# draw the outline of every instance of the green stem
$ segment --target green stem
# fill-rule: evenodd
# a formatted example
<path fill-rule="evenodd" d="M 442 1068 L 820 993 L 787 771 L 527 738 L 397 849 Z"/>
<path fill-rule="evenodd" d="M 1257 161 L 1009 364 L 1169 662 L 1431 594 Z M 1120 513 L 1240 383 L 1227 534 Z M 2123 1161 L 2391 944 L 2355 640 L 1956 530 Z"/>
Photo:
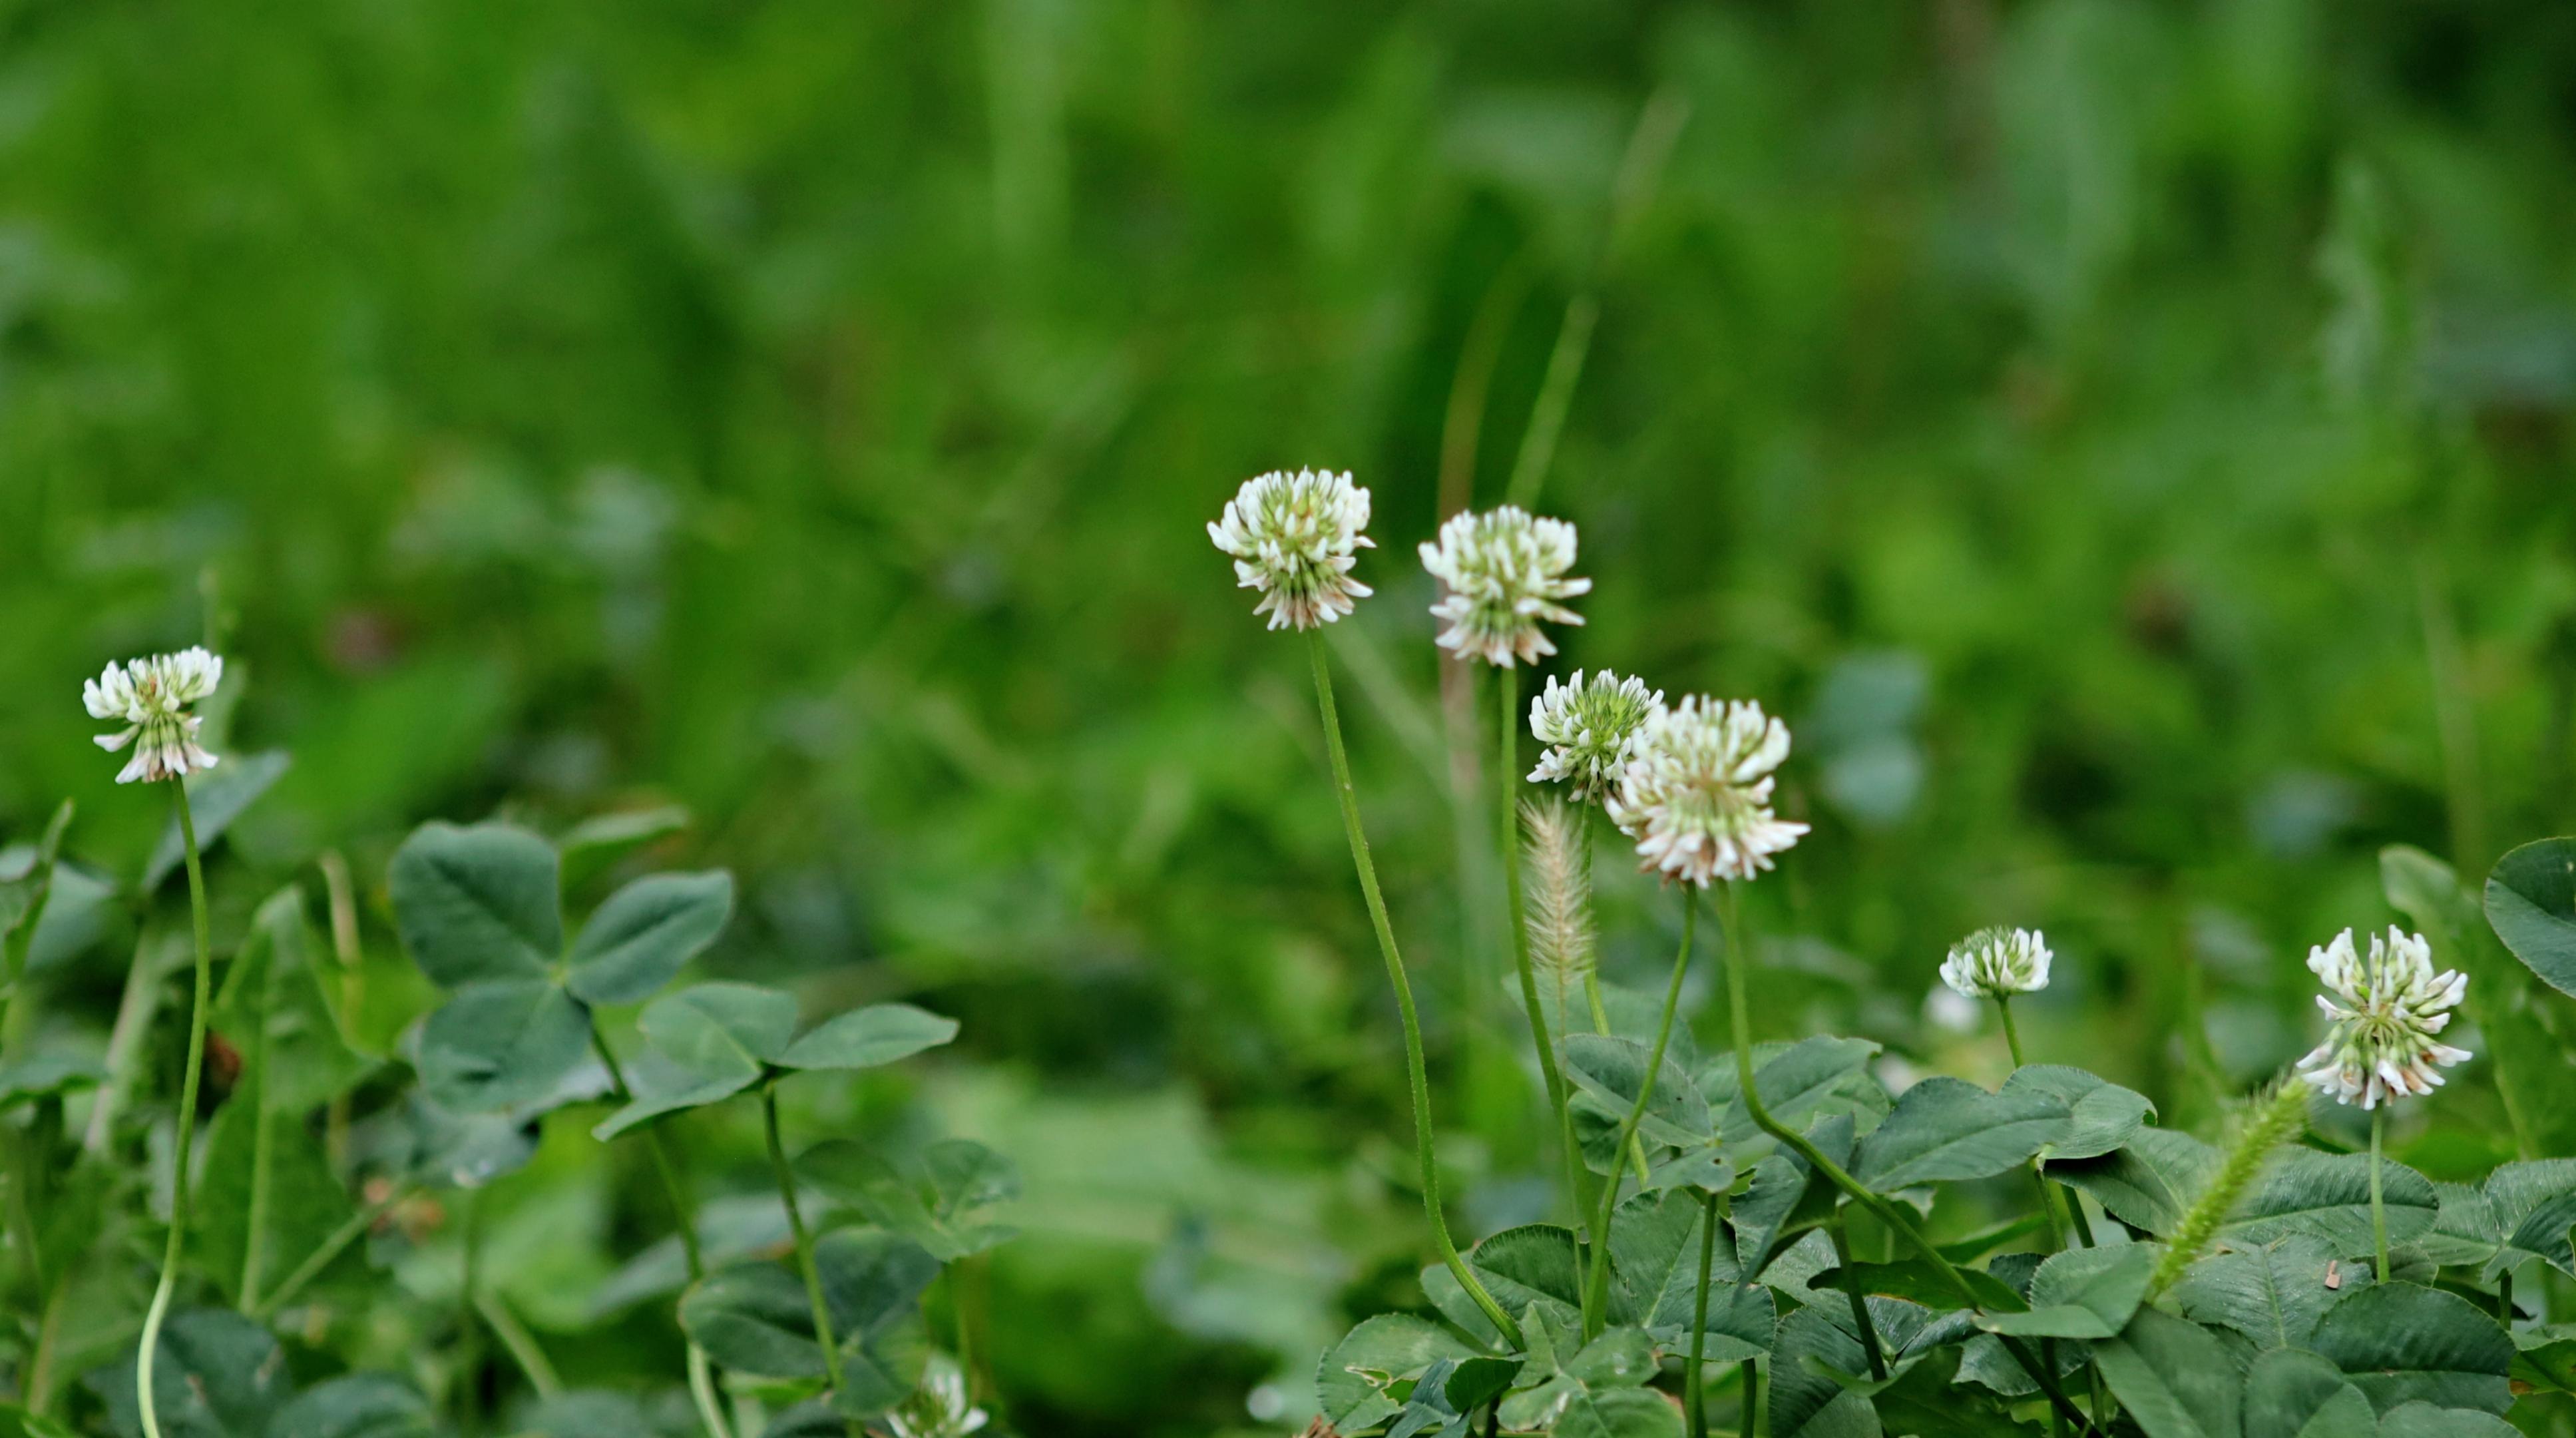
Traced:
<path fill-rule="evenodd" d="M 238 1307 L 245 1315 L 256 1308 L 266 1254 L 267 1226 L 272 1199 L 274 1151 L 274 1128 L 267 1109 L 268 1029 L 277 956 L 273 941 L 260 970 L 249 1051 L 245 1059 L 247 1079 L 244 1105 L 253 1128 L 251 1184 L 247 1209 Z"/>
<path fill-rule="evenodd" d="M 1752 1065 L 1746 977 L 1750 957 L 1743 946 L 1739 896 L 1732 881 L 1726 887 L 1722 906 L 1731 1020 L 1740 1097 L 1754 1122 L 1855 1202 L 1867 1207 L 1906 1240 L 1953 1291 L 1974 1308 L 1979 1296 L 1940 1249 L 1928 1239 L 1903 1205 L 1890 1201 L 1857 1180 L 1803 1135 L 1785 1126 L 1770 1113 L 1759 1094 Z M 1998 1334 L 2002 1346 L 2031 1377 L 2052 1405 L 2090 1432 L 2091 1425 L 2065 1395 L 2054 1372 L 2046 1367 L 2021 1339 Z"/>
<path fill-rule="evenodd" d="M 1360 817 L 1337 713 L 1322 632 L 1309 630 L 1309 649 L 1332 773 L 1359 882 L 1397 1001 L 1402 1021 L 1425 1211 L 1441 1260 L 1478 1308 L 1516 1350 L 1527 1347 L 1521 1330 L 1464 1262 L 1449 1234 L 1441 1201 L 1429 1104 L 1428 1080 L 1418 1016 L 1407 975 L 1388 917 Z M 1532 988 L 1532 1023 L 1543 1025 Z M 1523 984 L 1532 984 L 1524 963 Z"/>
<path fill-rule="evenodd" d="M 704 1277 L 704 1261 L 693 1209 L 680 1182 L 666 1135 L 658 1124 L 645 1128 L 646 1143 L 667 1200 L 673 1212 L 690 1282 L 694 1284 Z M 694 1338 L 686 1341 L 687 1373 L 691 1395 L 710 1438 L 732 1438 L 715 1393 L 712 1364 Z M 614 1095 L 621 1103 L 631 1101 L 632 1089 L 594 1014 L 591 1019 L 591 1043 L 612 1078 Z"/>
<path fill-rule="evenodd" d="M 1583 987 L 1595 1033 L 1608 1037 L 1612 1030 L 1596 974 L 1588 972 L 1584 976 Z M 1642 1142 L 1632 1137 L 1627 1152 L 1640 1184 L 1650 1182 L 1651 1173 Z M 1564 1013 L 1564 998 L 1560 982 L 1559 1012 Z"/>
<path fill-rule="evenodd" d="M 1884 1381 L 1887 1376 L 1885 1356 L 1866 1303 L 1866 1296 L 1858 1275 L 1855 1271 L 1844 1218 L 1838 1212 L 1827 1226 L 1841 1272 L 1843 1285 L 1873 1380 Z"/>
<path fill-rule="evenodd" d="M 1547 1096 L 1557 1120 L 1570 1201 L 1579 1217 L 1584 1211 L 1583 1165 L 1571 1117 L 1569 1087 L 1559 1065 L 1537 987 L 1526 924 L 1518 832 L 1518 744 L 1519 730 L 1517 668 L 1506 665 L 1495 669 L 1495 690 L 1498 701 L 1497 755 L 1499 831 L 1507 908 L 1506 917 L 1518 978 Z M 1604 1234 L 1594 1231 L 1588 1236 L 1597 1249 L 1604 1243 Z M 1615 1174 L 1607 1182 L 1614 1190 L 1618 1184 Z M 1597 1315 L 1586 1313 L 1586 1329 Z"/>
<path fill-rule="evenodd" d="M 541 1399 L 551 1399 L 562 1391 L 561 1381 L 539 1344 L 498 1294 L 483 1292 L 474 1296 L 474 1308 L 495 1334 Z"/>
<path fill-rule="evenodd" d="M 1761 1370 L 1757 1359 L 1747 1358 L 1741 1362 L 1742 1392 L 1740 1405 L 1739 1424 L 1743 1438 L 1752 1438 L 1767 1428 Z"/>
<path fill-rule="evenodd" d="M 1696 917 L 1696 895 L 1687 886 L 1683 891 L 1683 920 L 1682 933 L 1655 1037 L 1645 1062 L 1639 1092 L 1620 1128 L 1612 1153 L 1620 1153 L 1633 1141 L 1656 1090 L 1690 956 Z M 1599 1335 L 1598 1320 L 1606 1310 L 1608 1274 L 1608 1232 L 1621 1185 L 1615 1169 L 1603 1182 L 1596 1218 L 1590 1230 L 1594 1236 L 1586 1292 L 1588 1310 L 1594 1315 L 1595 1325 L 1587 1328 L 1586 1340 Z"/>
<path fill-rule="evenodd" d="M 256 1306 L 248 1311 L 251 1317 L 263 1320 L 288 1304 L 388 1210 L 413 1195 L 413 1188 L 403 1187 L 391 1191 L 385 1196 L 354 1214 L 322 1241 L 311 1254 L 274 1289 L 267 1293 Z"/>
<path fill-rule="evenodd" d="M 2372 1108 L 2369 1188 L 2375 1259 L 2375 1276 L 2380 1283 L 2388 1282 L 2390 1272 L 2389 1251 L 2382 1192 L 2382 1158 L 2386 1110 L 2384 1105 Z"/>
<path fill-rule="evenodd" d="M 210 920 L 199 849 L 184 781 L 170 780 L 182 840 L 192 912 L 194 951 L 192 1006 L 174 1149 L 172 1218 L 156 1288 L 148 1306 L 137 1350 L 136 1377 L 139 1411 L 144 1438 L 161 1438 L 153 1379 L 161 1330 L 171 1301 L 191 1210 L 189 1176 L 211 989 Z"/>
<path fill-rule="evenodd" d="M 2051 1236 L 2053 1248 L 2061 1251 L 2068 1247 L 2068 1223 L 2059 1194 L 2046 1176 L 2041 1160 L 2034 1155 L 2028 1166 L 2034 1180 Z M 2010 995 L 1998 992 L 1993 996 L 1998 1009 L 2010 1056 L 2016 1071 L 2027 1065 L 2012 1013 Z"/>
<path fill-rule="evenodd" d="M 761 1085 L 765 1141 L 772 1169 L 787 1215 L 817 1337 L 821 1347 L 828 1385 L 837 1395 L 843 1384 L 843 1367 L 815 1254 L 814 1240 L 802 1218 L 793 1174 L 782 1143 L 774 1079 Z M 855 1419 L 848 1424 L 851 1438 L 861 1438 Z"/>
<path fill-rule="evenodd" d="M 1707 1438 L 1703 1368 L 1704 1343 L 1714 1260 L 1714 1242 L 1718 1219 L 1719 1194 L 1712 1190 L 1704 1193 L 1701 1238 L 1688 1369 L 1686 1373 L 1686 1411 L 1689 1422 L 1689 1438 Z"/>
<path fill-rule="evenodd" d="M 468 1188 L 460 1195 L 462 1264 L 458 1307 L 455 1399 L 459 1426 L 475 1426 L 481 1394 L 480 1373 L 483 1361 L 480 1326 L 476 1322 L 475 1292 L 478 1286 L 483 1225 L 484 1189 Z"/>

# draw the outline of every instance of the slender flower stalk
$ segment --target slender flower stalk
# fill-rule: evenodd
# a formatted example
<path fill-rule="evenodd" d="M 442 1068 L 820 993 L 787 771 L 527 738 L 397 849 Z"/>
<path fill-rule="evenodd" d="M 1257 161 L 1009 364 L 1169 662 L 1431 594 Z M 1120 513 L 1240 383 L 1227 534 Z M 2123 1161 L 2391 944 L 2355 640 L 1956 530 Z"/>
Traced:
<path fill-rule="evenodd" d="M 1358 879 L 1397 1001 L 1402 1023 L 1425 1211 L 1441 1260 L 1477 1307 L 1516 1350 L 1527 1346 L 1519 1327 L 1464 1262 L 1448 1232 L 1439 1183 L 1429 1101 L 1428 1079 L 1418 1015 L 1407 975 L 1386 910 L 1359 813 L 1332 688 L 1328 659 L 1320 632 L 1309 631 L 1309 650 L 1332 774 Z"/>
<path fill-rule="evenodd" d="M 1650 1047 L 1640 1079 L 1640 1090 L 1619 1129 L 1612 1153 L 1621 1154 L 1632 1144 L 1656 1089 L 1688 966 L 1696 920 L 1696 894 L 1684 889 L 1682 934 L 1654 1040 Z M 1615 1167 L 1603 1184 L 1597 1212 L 1590 1230 L 1593 1235 L 1590 1270 L 1586 1285 L 1587 1308 L 1593 1317 L 1586 1334 L 1587 1340 L 1597 1335 L 1599 1321 L 1606 1306 L 1608 1274 L 1609 1225 L 1620 1189 L 1620 1175 Z"/>
<path fill-rule="evenodd" d="M 1495 672 L 1500 721 L 1498 765 L 1501 858 L 1505 876 L 1506 924 L 1512 938 L 1516 972 L 1546 1094 L 1557 1121 L 1570 1202 L 1580 1215 L 1584 1210 L 1583 1166 L 1571 1117 L 1570 1092 L 1557 1057 L 1536 983 L 1524 899 L 1517 828 L 1517 756 L 1518 718 L 1515 670 L 1506 665 Z M 1600 1245 L 1602 1233 L 1589 1234 L 1596 1247 Z"/>
<path fill-rule="evenodd" d="M 1997 1007 L 2013 1066 L 2018 1070 L 2027 1062 L 2010 1006 L 2014 996 L 2044 990 L 2049 980 L 2052 956 L 2040 931 L 1990 926 L 1968 936 L 1953 946 L 1941 967 L 1942 981 L 1964 999 L 1991 998 Z M 2041 1160 L 2034 1155 L 2028 1166 L 2038 1190 L 2055 1249 L 2067 1247 L 2070 1222 L 2062 1197 L 2046 1176 Z"/>
<path fill-rule="evenodd" d="M 843 1364 L 815 1254 L 814 1238 L 801 1217 L 794 1176 L 783 1146 L 776 1097 L 775 1080 L 760 1085 L 766 1147 L 777 1186 L 790 1223 L 792 1239 L 830 1389 L 837 1395 L 843 1384 Z M 846 1420 L 849 1438 L 863 1438 L 863 1430 L 856 1419 Z"/>
<path fill-rule="evenodd" d="M 1779 1122 L 1761 1098 L 1753 1068 L 1746 976 L 1751 957 L 1743 942 L 1739 883 L 1728 883 L 1721 892 L 1730 1014 L 1740 1101 L 1755 1124 L 1855 1202 L 1871 1210 L 1913 1248 L 1947 1286 L 1972 1307 L 1979 1301 L 1976 1292 L 1947 1256 L 1924 1233 L 1905 1206 L 1892 1202 L 1853 1177 L 1805 1136 Z M 1998 1334 L 2005 1351 L 2025 1370 L 2053 1407 L 2085 1433 L 2099 1431 L 2067 1397 L 2054 1372 L 2020 1338 Z"/>
<path fill-rule="evenodd" d="M 1860 1277 L 1855 1270 L 1845 1220 L 1838 1212 L 1826 1225 L 1841 1272 L 1843 1285 L 1873 1380 L 1884 1381 L 1887 1376 L 1885 1356 L 1869 1310 Z"/>
<path fill-rule="evenodd" d="M 1707 1438 L 1703 1362 L 1714 1257 L 1714 1242 L 1718 1221 L 1719 1194 L 1712 1189 L 1703 1193 L 1702 1227 L 1688 1368 L 1685 1378 L 1689 1438 Z"/>
<path fill-rule="evenodd" d="M 184 783 L 172 782 L 171 791 L 181 836 L 192 911 L 194 950 L 192 1006 L 174 1149 L 171 1226 L 167 1235 L 160 1274 L 148 1307 L 138 1346 L 136 1376 L 140 1421 L 145 1438 L 161 1438 L 154 1381 L 158 1343 L 172 1296 L 191 1213 L 190 1166 L 211 996 L 210 922 L 198 842 Z M 188 729 L 193 749 L 193 722 Z"/>
<path fill-rule="evenodd" d="M 2390 1269 L 2389 1248 L 2383 1200 L 2382 1161 L 2386 1112 L 2384 1108 L 2372 1108 L 2371 1115 L 2369 1194 L 2374 1243 L 2375 1277 L 2381 1283 L 2388 1281 Z"/>

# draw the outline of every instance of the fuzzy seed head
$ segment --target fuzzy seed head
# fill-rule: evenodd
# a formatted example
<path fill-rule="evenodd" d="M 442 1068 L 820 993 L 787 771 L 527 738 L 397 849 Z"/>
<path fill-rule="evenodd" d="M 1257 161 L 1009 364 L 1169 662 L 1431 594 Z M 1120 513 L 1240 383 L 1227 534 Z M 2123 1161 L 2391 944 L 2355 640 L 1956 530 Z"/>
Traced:
<path fill-rule="evenodd" d="M 1564 575 L 1576 560 L 1576 527 L 1565 521 L 1535 517 L 1509 505 L 1480 514 L 1460 513 L 1443 524 L 1436 541 L 1418 547 L 1424 567 L 1448 588 L 1431 612 L 1449 625 L 1436 642 L 1464 659 L 1478 657 L 1499 668 L 1532 663 L 1557 650 L 1540 628 L 1541 621 L 1580 625 L 1583 619 L 1558 601 L 1588 592 L 1592 581 Z"/>
<path fill-rule="evenodd" d="M 84 681 L 84 704 L 92 718 L 123 722 L 126 727 L 116 733 L 97 736 L 94 742 L 111 753 L 133 746 L 134 753 L 117 777 L 118 783 L 172 779 L 215 766 L 217 759 L 196 742 L 202 720 L 188 707 L 212 694 L 220 683 L 224 661 L 201 646 L 182 651 L 108 664 L 99 679 Z"/>
<path fill-rule="evenodd" d="M 2299 1075 L 2339 1101 L 2369 1109 L 2400 1096 L 2425 1094 L 2444 1083 L 2437 1067 L 2455 1065 L 2471 1057 L 2469 1051 L 2437 1042 L 2465 993 L 2467 977 L 2454 971 L 2434 972 L 2429 942 L 2392 926 L 2384 936 L 2372 934 L 2367 961 L 2359 957 L 2349 928 L 2325 946 L 2312 948 L 2307 965 L 2331 992 L 2316 1001 L 2332 1023 L 2325 1041 L 2298 1062 Z"/>
<path fill-rule="evenodd" d="M 1772 866 L 1772 856 L 1793 846 L 1809 825 L 1779 819 L 1770 807 L 1775 770 L 1789 752 L 1791 740 L 1786 726 L 1752 701 L 1722 702 L 1702 696 L 1688 696 L 1677 707 L 1654 710 L 1645 721 L 1608 810 L 1613 822 L 1636 841 L 1642 869 L 1705 887 L 1715 879 L 1749 879 Z"/>
<path fill-rule="evenodd" d="M 1996 926 L 1975 931 L 1952 946 L 1939 971 L 1944 982 L 1960 995 L 1970 999 L 2005 997 L 2044 990 L 2049 981 L 2052 956 L 2040 931 Z"/>
<path fill-rule="evenodd" d="M 1206 526 L 1214 545 L 1233 558 L 1239 587 L 1258 589 L 1263 596 L 1254 613 L 1268 616 L 1268 628 L 1313 629 L 1353 612 L 1355 599 L 1373 591 L 1351 577 L 1357 547 L 1375 547 L 1364 532 L 1370 517 L 1370 492 L 1353 484 L 1349 474 L 1300 469 L 1295 474 L 1277 470 L 1245 481 L 1218 521 Z"/>
<path fill-rule="evenodd" d="M 1525 869 L 1529 882 L 1524 906 L 1532 960 L 1539 968 L 1565 981 L 1577 981 L 1595 970 L 1597 959 L 1589 864 L 1581 827 L 1588 816 L 1553 797 L 1521 805 L 1525 839 Z"/>
<path fill-rule="evenodd" d="M 1599 670 L 1588 681 L 1580 669 L 1567 682 L 1550 675 L 1543 692 L 1531 700 L 1530 725 L 1534 738 L 1547 747 L 1528 779 L 1532 782 L 1565 781 L 1573 797 L 1580 802 L 1604 802 L 1620 779 L 1648 717 L 1664 704 L 1662 691 L 1649 691 L 1640 679 Z"/>

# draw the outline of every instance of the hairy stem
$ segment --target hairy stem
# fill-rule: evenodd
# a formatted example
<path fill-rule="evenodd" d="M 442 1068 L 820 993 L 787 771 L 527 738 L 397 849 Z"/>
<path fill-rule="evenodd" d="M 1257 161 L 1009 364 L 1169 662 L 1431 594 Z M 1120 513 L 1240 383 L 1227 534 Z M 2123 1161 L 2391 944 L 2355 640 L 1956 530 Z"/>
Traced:
<path fill-rule="evenodd" d="M 1676 1013 L 1679 996 L 1687 970 L 1696 921 L 1696 895 L 1687 887 L 1683 891 L 1683 920 L 1682 933 L 1655 1037 L 1648 1053 L 1640 1080 L 1640 1091 L 1620 1127 L 1612 1152 L 1617 1154 L 1628 1148 L 1653 1098 Z M 1594 1319 L 1585 1332 L 1587 1340 L 1599 1334 L 1599 1319 L 1606 1308 L 1608 1272 L 1608 1229 L 1621 1186 L 1616 1168 L 1605 1180 L 1592 1230 L 1593 1239 L 1585 1306 Z"/>
<path fill-rule="evenodd" d="M 1461 1287 L 1516 1350 L 1526 1346 L 1521 1330 L 1464 1262 L 1448 1232 L 1440 1194 L 1425 1060 L 1418 1016 L 1407 975 L 1387 913 L 1361 822 L 1333 694 L 1327 654 L 1320 629 L 1308 633 L 1310 655 L 1332 774 L 1357 875 L 1398 1005 L 1402 1022 L 1425 1211 L 1440 1258 Z M 1532 1022 L 1540 1021 L 1533 993 Z M 1525 964 L 1522 981 L 1534 989 Z"/>
<path fill-rule="evenodd" d="M 172 1218 L 157 1284 L 147 1310 L 137 1350 L 136 1382 L 141 1428 L 146 1438 L 161 1438 L 153 1379 L 161 1330 L 171 1301 L 190 1216 L 190 1168 L 211 988 L 210 920 L 199 848 L 183 780 L 169 780 L 182 839 L 192 913 L 194 952 L 192 1003 L 174 1150 Z"/>

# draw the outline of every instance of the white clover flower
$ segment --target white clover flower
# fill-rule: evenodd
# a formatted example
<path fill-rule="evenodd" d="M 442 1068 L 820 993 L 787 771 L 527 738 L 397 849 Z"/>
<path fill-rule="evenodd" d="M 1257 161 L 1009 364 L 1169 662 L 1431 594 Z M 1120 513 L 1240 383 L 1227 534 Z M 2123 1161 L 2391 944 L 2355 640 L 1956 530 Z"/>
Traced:
<path fill-rule="evenodd" d="M 134 754 L 116 779 L 120 783 L 178 778 L 214 766 L 218 760 L 196 742 L 201 720 L 186 707 L 212 694 L 221 680 L 223 660 L 202 647 L 192 647 L 178 653 L 139 658 L 122 665 L 110 662 L 98 679 L 84 682 L 84 703 L 92 718 L 123 721 L 128 727 L 115 734 L 97 736 L 95 743 L 111 753 L 134 744 Z"/>
<path fill-rule="evenodd" d="M 1601 802 L 1617 784 L 1648 717 L 1664 704 L 1662 691 L 1648 691 L 1641 679 L 1599 670 L 1588 683 L 1579 669 L 1568 682 L 1549 676 L 1544 692 L 1530 701 L 1530 731 L 1547 749 L 1527 778 L 1532 782 L 1566 780 L 1576 800 Z"/>
<path fill-rule="evenodd" d="M 1965 999 L 2008 997 L 2044 989 L 2049 981 L 2052 956 L 2040 931 L 1997 926 L 1975 931 L 1952 946 L 1939 971 L 1949 988 Z"/>
<path fill-rule="evenodd" d="M 2385 937 L 2372 935 L 2367 963 L 2358 958 L 2349 928 L 2326 946 L 2312 948 L 2307 965 L 2333 993 L 2316 1000 L 2333 1024 L 2324 1042 L 2298 1062 L 2300 1075 L 2342 1104 L 2358 1102 L 2366 1110 L 2402 1095 L 2423 1095 L 2444 1082 L 2436 1067 L 2454 1065 L 2472 1057 L 2468 1051 L 2436 1041 L 2464 996 L 2467 976 L 2452 971 L 2434 972 L 2429 942 L 2391 926 Z"/>
<path fill-rule="evenodd" d="M 985 1427 L 990 1415 L 970 1403 L 965 1377 L 956 1361 L 943 1353 L 932 1354 L 917 1389 L 903 1404 L 885 1416 L 894 1438 L 962 1438 Z"/>
<path fill-rule="evenodd" d="M 1216 547 L 1233 557 L 1240 587 L 1259 589 L 1264 594 L 1254 613 L 1269 615 L 1269 628 L 1315 629 L 1353 611 L 1355 598 L 1371 595 L 1372 589 L 1350 577 L 1357 547 L 1375 547 L 1363 532 L 1372 512 L 1369 490 L 1354 485 L 1349 475 L 1300 469 L 1294 475 L 1277 470 L 1246 481 L 1208 532 Z"/>
<path fill-rule="evenodd" d="M 1509 505 L 1481 514 L 1459 513 L 1443 524 L 1436 543 L 1423 543 L 1419 550 L 1425 568 L 1447 586 L 1449 592 L 1430 611 L 1451 626 L 1436 641 L 1464 658 L 1481 658 L 1498 667 L 1509 667 L 1516 661 L 1531 664 L 1556 650 L 1538 626 L 1541 620 L 1580 626 L 1582 618 L 1556 601 L 1588 592 L 1590 579 L 1563 577 L 1576 558 L 1576 527 L 1562 520 L 1538 518 Z"/>
<path fill-rule="evenodd" d="M 1788 728 L 1751 701 L 1724 702 L 1690 695 L 1678 707 L 1653 711 L 1643 725 L 1607 812 L 1636 843 L 1645 870 L 1705 886 L 1717 878 L 1748 879 L 1772 866 L 1771 855 L 1790 849 L 1810 826 L 1777 818 L 1769 805 L 1775 781 L 1771 774 L 1790 752 Z"/>

